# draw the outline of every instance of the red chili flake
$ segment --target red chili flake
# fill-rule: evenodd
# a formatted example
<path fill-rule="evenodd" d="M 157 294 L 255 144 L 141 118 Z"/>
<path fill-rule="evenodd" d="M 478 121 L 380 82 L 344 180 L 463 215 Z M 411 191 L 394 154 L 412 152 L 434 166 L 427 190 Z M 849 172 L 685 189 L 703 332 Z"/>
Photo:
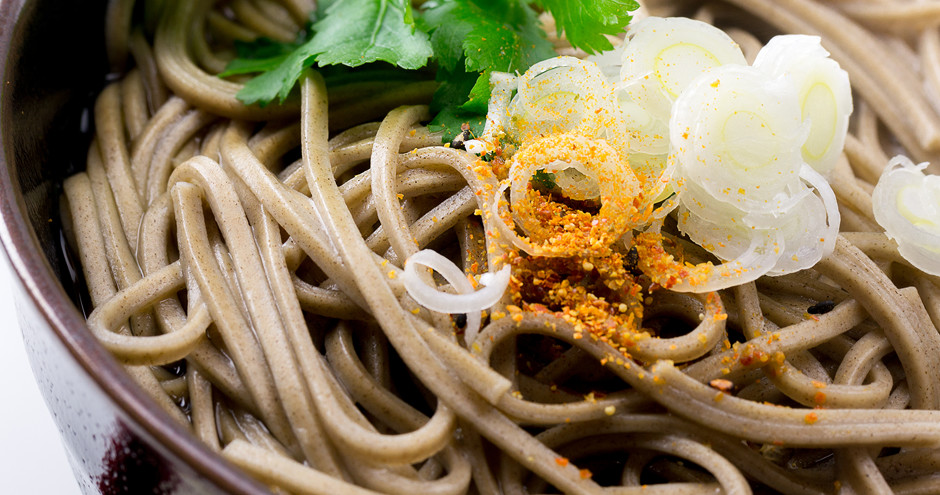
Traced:
<path fill-rule="evenodd" d="M 724 379 L 714 379 L 709 382 L 710 386 L 720 391 L 725 393 L 729 393 L 733 388 L 734 384 L 730 380 Z"/>

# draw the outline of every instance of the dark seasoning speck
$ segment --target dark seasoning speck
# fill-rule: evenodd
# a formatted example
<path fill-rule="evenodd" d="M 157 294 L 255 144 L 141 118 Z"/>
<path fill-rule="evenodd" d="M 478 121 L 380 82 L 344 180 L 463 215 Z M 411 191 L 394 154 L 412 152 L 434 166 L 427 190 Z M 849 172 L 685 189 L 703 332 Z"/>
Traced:
<path fill-rule="evenodd" d="M 831 300 L 826 300 L 817 303 L 809 307 L 807 311 L 810 314 L 825 314 L 831 311 L 835 306 L 835 302 Z"/>

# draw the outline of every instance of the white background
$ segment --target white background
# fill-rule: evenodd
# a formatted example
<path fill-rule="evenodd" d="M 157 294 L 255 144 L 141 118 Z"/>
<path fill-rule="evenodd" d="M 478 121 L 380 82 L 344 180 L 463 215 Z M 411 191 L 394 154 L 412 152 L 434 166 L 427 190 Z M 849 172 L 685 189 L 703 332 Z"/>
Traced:
<path fill-rule="evenodd" d="M 0 252 L 0 316 L 0 354 L 0 375 L 3 379 L 4 390 L 0 408 L 0 493 L 51 495 L 72 495 L 80 493 L 67 459 L 60 437 L 37 387 L 27 360 L 11 294 L 11 269 L 4 253 Z"/>

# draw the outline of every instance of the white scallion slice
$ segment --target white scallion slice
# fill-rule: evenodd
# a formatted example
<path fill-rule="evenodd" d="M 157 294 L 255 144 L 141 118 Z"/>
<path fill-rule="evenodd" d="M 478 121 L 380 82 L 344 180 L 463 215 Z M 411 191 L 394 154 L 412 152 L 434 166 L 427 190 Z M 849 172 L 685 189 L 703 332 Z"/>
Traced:
<path fill-rule="evenodd" d="M 725 65 L 704 73 L 689 85 L 676 102 L 670 122 L 670 140 L 680 180 L 693 182 L 717 201 L 731 204 L 743 211 L 757 215 L 774 215 L 790 207 L 797 198 L 793 195 L 805 191 L 798 174 L 803 163 L 800 149 L 806 135 L 797 104 L 795 89 L 785 81 L 773 78 L 749 66 Z"/>
<path fill-rule="evenodd" d="M 588 200 L 597 199 L 600 195 L 597 175 L 579 163 L 574 163 L 570 164 L 562 162 L 555 162 L 547 167 L 548 170 L 556 170 L 554 173 L 554 181 L 557 187 L 561 189 L 566 197 L 576 200 Z"/>
<path fill-rule="evenodd" d="M 799 106 L 803 121 L 810 126 L 810 132 L 802 148 L 802 154 L 805 161 L 821 174 L 831 170 L 843 148 L 853 104 L 848 74 L 833 60 L 829 57 L 829 53 L 821 46 L 819 37 L 802 35 L 782 35 L 773 38 L 760 50 L 753 66 L 773 76 L 790 79 L 797 89 Z"/>
<path fill-rule="evenodd" d="M 800 177 L 814 188 L 822 202 L 822 210 L 817 204 L 813 206 L 813 213 L 807 212 L 805 214 L 794 211 L 791 215 L 800 216 L 799 224 L 804 225 L 805 230 L 812 233 L 807 244 L 802 252 L 807 259 L 801 261 L 794 266 L 785 270 L 782 266 L 774 267 L 777 274 L 789 273 L 813 266 L 819 259 L 833 252 L 841 223 L 841 216 L 835 194 L 826 178 L 809 165 L 805 164 L 801 168 Z M 789 244 L 804 244 L 800 241 L 796 241 L 794 233 L 787 232 L 785 241 Z M 808 220 L 814 217 L 818 218 L 821 211 L 825 211 L 825 222 L 814 221 Z M 810 251 L 813 255 L 807 255 Z M 810 261 L 817 256 L 816 260 Z"/>
<path fill-rule="evenodd" d="M 767 274 L 774 276 L 795 272 L 812 266 L 824 256 L 832 252 L 840 223 L 840 217 L 835 196 L 827 181 L 809 166 L 804 164 L 801 169 L 801 177 L 817 190 L 820 196 L 814 195 L 808 187 L 792 207 L 782 212 L 770 222 L 768 217 L 761 217 L 758 222 L 740 210 L 735 213 L 724 212 L 728 217 L 698 215 L 699 210 L 712 213 L 709 209 L 689 209 L 691 194 L 682 195 L 682 207 L 678 217 L 678 228 L 702 247 L 721 259 L 738 258 L 748 247 L 753 237 L 761 232 L 772 232 L 779 235 L 780 256 Z"/>
<path fill-rule="evenodd" d="M 519 78 L 517 91 L 509 106 L 511 134 L 515 141 L 519 142 L 553 133 L 577 131 L 587 136 L 605 138 L 614 136 L 607 131 L 613 127 L 620 127 L 617 121 L 619 114 L 613 94 L 613 88 L 596 64 L 572 57 L 562 56 L 545 60 L 535 64 Z"/>
<path fill-rule="evenodd" d="M 652 116 L 664 122 L 668 121 L 671 106 L 689 83 L 705 71 L 726 64 L 746 65 L 746 60 L 740 48 L 726 33 L 704 22 L 678 17 L 665 18 L 649 17 L 632 26 L 628 34 L 628 40 L 623 52 L 621 78 L 630 100 L 648 109 Z"/>
<path fill-rule="evenodd" d="M 800 204 L 779 220 L 777 229 L 781 232 L 783 238 L 781 255 L 774 267 L 766 274 L 776 276 L 794 272 L 813 266 L 826 254 L 826 211 L 820 198 L 813 193 L 804 197 Z"/>
<path fill-rule="evenodd" d="M 748 227 L 742 222 L 717 223 L 700 216 L 686 206 L 683 200 L 676 215 L 679 231 L 685 234 L 694 242 L 720 259 L 728 260 L 736 258 L 748 250 L 755 233 L 755 229 Z"/>
<path fill-rule="evenodd" d="M 669 112 L 661 112 L 657 115 L 650 111 L 650 107 L 639 101 L 631 99 L 627 90 L 618 87 L 616 93 L 620 109 L 623 126 L 622 132 L 627 149 L 633 153 L 641 153 L 655 155 L 668 153 L 669 145 L 668 120 Z"/>
<path fill-rule="evenodd" d="M 509 106 L 514 92 L 518 84 L 518 77 L 512 74 L 493 71 L 490 76 L 490 98 L 488 102 L 486 121 L 481 140 L 491 143 L 496 142 L 497 138 L 507 131 L 509 123 Z"/>
<path fill-rule="evenodd" d="M 611 84 L 616 84 L 620 79 L 621 66 L 623 53 L 626 44 L 622 43 L 609 50 L 587 56 L 583 59 L 587 62 L 596 64 L 600 70 Z"/>
<path fill-rule="evenodd" d="M 696 181 L 682 178 L 673 182 L 684 206 L 699 216 L 717 224 L 741 224 L 749 227 L 764 228 L 771 228 L 777 224 L 777 219 L 784 215 L 799 203 L 803 196 L 812 193 L 803 184 L 798 182 L 791 188 L 779 193 L 775 203 L 777 207 L 766 212 L 756 212 L 743 210 L 738 204 L 722 200 L 713 196 Z"/>
<path fill-rule="evenodd" d="M 940 276 L 940 176 L 923 174 L 928 163 L 915 164 L 906 156 L 896 156 L 890 160 L 873 191 L 872 200 L 876 221 L 885 229 L 888 236 L 897 242 L 900 254 L 914 266 L 929 274 Z"/>
<path fill-rule="evenodd" d="M 510 279 L 510 267 L 507 265 L 497 272 L 481 278 L 482 289 L 476 291 L 462 271 L 451 261 L 433 250 L 422 250 L 409 257 L 406 262 L 402 277 L 402 281 L 409 295 L 419 304 L 433 311 L 452 314 L 467 314 L 467 321 L 465 339 L 468 345 L 474 341 L 481 325 L 481 317 L 480 312 L 496 304 L 503 297 Z M 443 292 L 426 284 L 418 273 L 418 266 L 430 268 L 438 272 L 459 294 L 453 294 Z"/>

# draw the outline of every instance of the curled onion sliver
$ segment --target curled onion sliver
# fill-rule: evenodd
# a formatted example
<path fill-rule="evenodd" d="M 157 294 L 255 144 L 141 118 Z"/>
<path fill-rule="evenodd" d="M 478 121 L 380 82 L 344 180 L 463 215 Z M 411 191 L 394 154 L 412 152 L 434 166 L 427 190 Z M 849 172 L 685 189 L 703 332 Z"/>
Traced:
<path fill-rule="evenodd" d="M 834 193 L 825 178 L 806 163 L 801 168 L 801 178 L 818 191 L 818 196 L 809 192 L 800 195 L 800 201 L 779 215 L 772 226 L 755 226 L 750 217 L 739 212 L 737 216 L 728 216 L 729 221 L 720 222 L 698 215 L 696 210 L 688 208 L 688 196 L 683 198 L 683 207 L 678 216 L 678 228 L 694 242 L 721 259 L 735 259 L 748 249 L 753 238 L 767 232 L 774 232 L 779 238 L 780 254 L 774 265 L 766 274 L 773 276 L 783 275 L 811 267 L 824 256 L 833 251 L 841 219 Z"/>
<path fill-rule="evenodd" d="M 506 180 L 501 183 L 491 203 L 488 204 L 488 213 L 496 218 L 495 223 L 498 232 L 501 237 L 510 240 L 514 246 L 531 255 L 540 255 L 544 254 L 540 248 L 531 243 L 526 239 L 521 237 L 515 232 L 514 227 L 510 226 L 501 214 L 504 209 L 508 217 L 508 221 L 512 222 L 511 215 L 507 208 L 501 208 L 501 203 L 504 203 L 505 192 L 510 186 L 510 181 Z"/>
<path fill-rule="evenodd" d="M 430 310 L 443 313 L 456 314 L 462 313 L 467 315 L 465 338 L 468 345 L 472 343 L 480 329 L 481 321 L 480 312 L 496 304 L 502 297 L 508 286 L 510 278 L 510 268 L 508 264 L 495 273 L 485 274 L 481 279 L 482 289 L 475 290 L 462 271 L 452 261 L 432 250 L 422 250 L 407 258 L 402 277 L 402 281 L 409 295 L 419 304 Z M 417 270 L 418 265 L 433 269 L 455 288 L 458 294 L 446 293 L 428 285 L 422 280 Z"/>
<path fill-rule="evenodd" d="M 835 238 L 837 232 L 832 232 L 831 237 L 827 232 L 829 228 L 827 221 L 827 215 L 823 200 L 815 194 L 808 194 L 795 208 L 780 219 L 777 229 L 782 233 L 784 239 L 782 253 L 775 266 L 766 274 L 770 276 L 777 276 L 795 272 L 812 266 L 824 256 L 829 253 L 827 243 L 830 237 Z"/>
<path fill-rule="evenodd" d="M 689 209 L 686 204 L 682 203 L 676 217 L 678 230 L 686 235 L 695 243 L 718 258 L 726 260 L 736 258 L 748 250 L 754 236 L 758 234 L 758 229 L 750 228 L 742 222 L 726 222 L 718 223 L 698 215 L 696 211 Z"/>
<path fill-rule="evenodd" d="M 820 257 L 825 256 L 833 252 L 841 223 L 841 215 L 838 209 L 838 204 L 836 196 L 827 179 L 811 166 L 805 164 L 801 167 L 800 178 L 809 183 L 817 192 L 822 200 L 827 216 L 827 225 L 825 229 L 821 229 L 821 235 L 819 236 L 823 241 L 822 253 Z M 807 268 L 813 265 L 807 265 L 802 268 Z"/>

